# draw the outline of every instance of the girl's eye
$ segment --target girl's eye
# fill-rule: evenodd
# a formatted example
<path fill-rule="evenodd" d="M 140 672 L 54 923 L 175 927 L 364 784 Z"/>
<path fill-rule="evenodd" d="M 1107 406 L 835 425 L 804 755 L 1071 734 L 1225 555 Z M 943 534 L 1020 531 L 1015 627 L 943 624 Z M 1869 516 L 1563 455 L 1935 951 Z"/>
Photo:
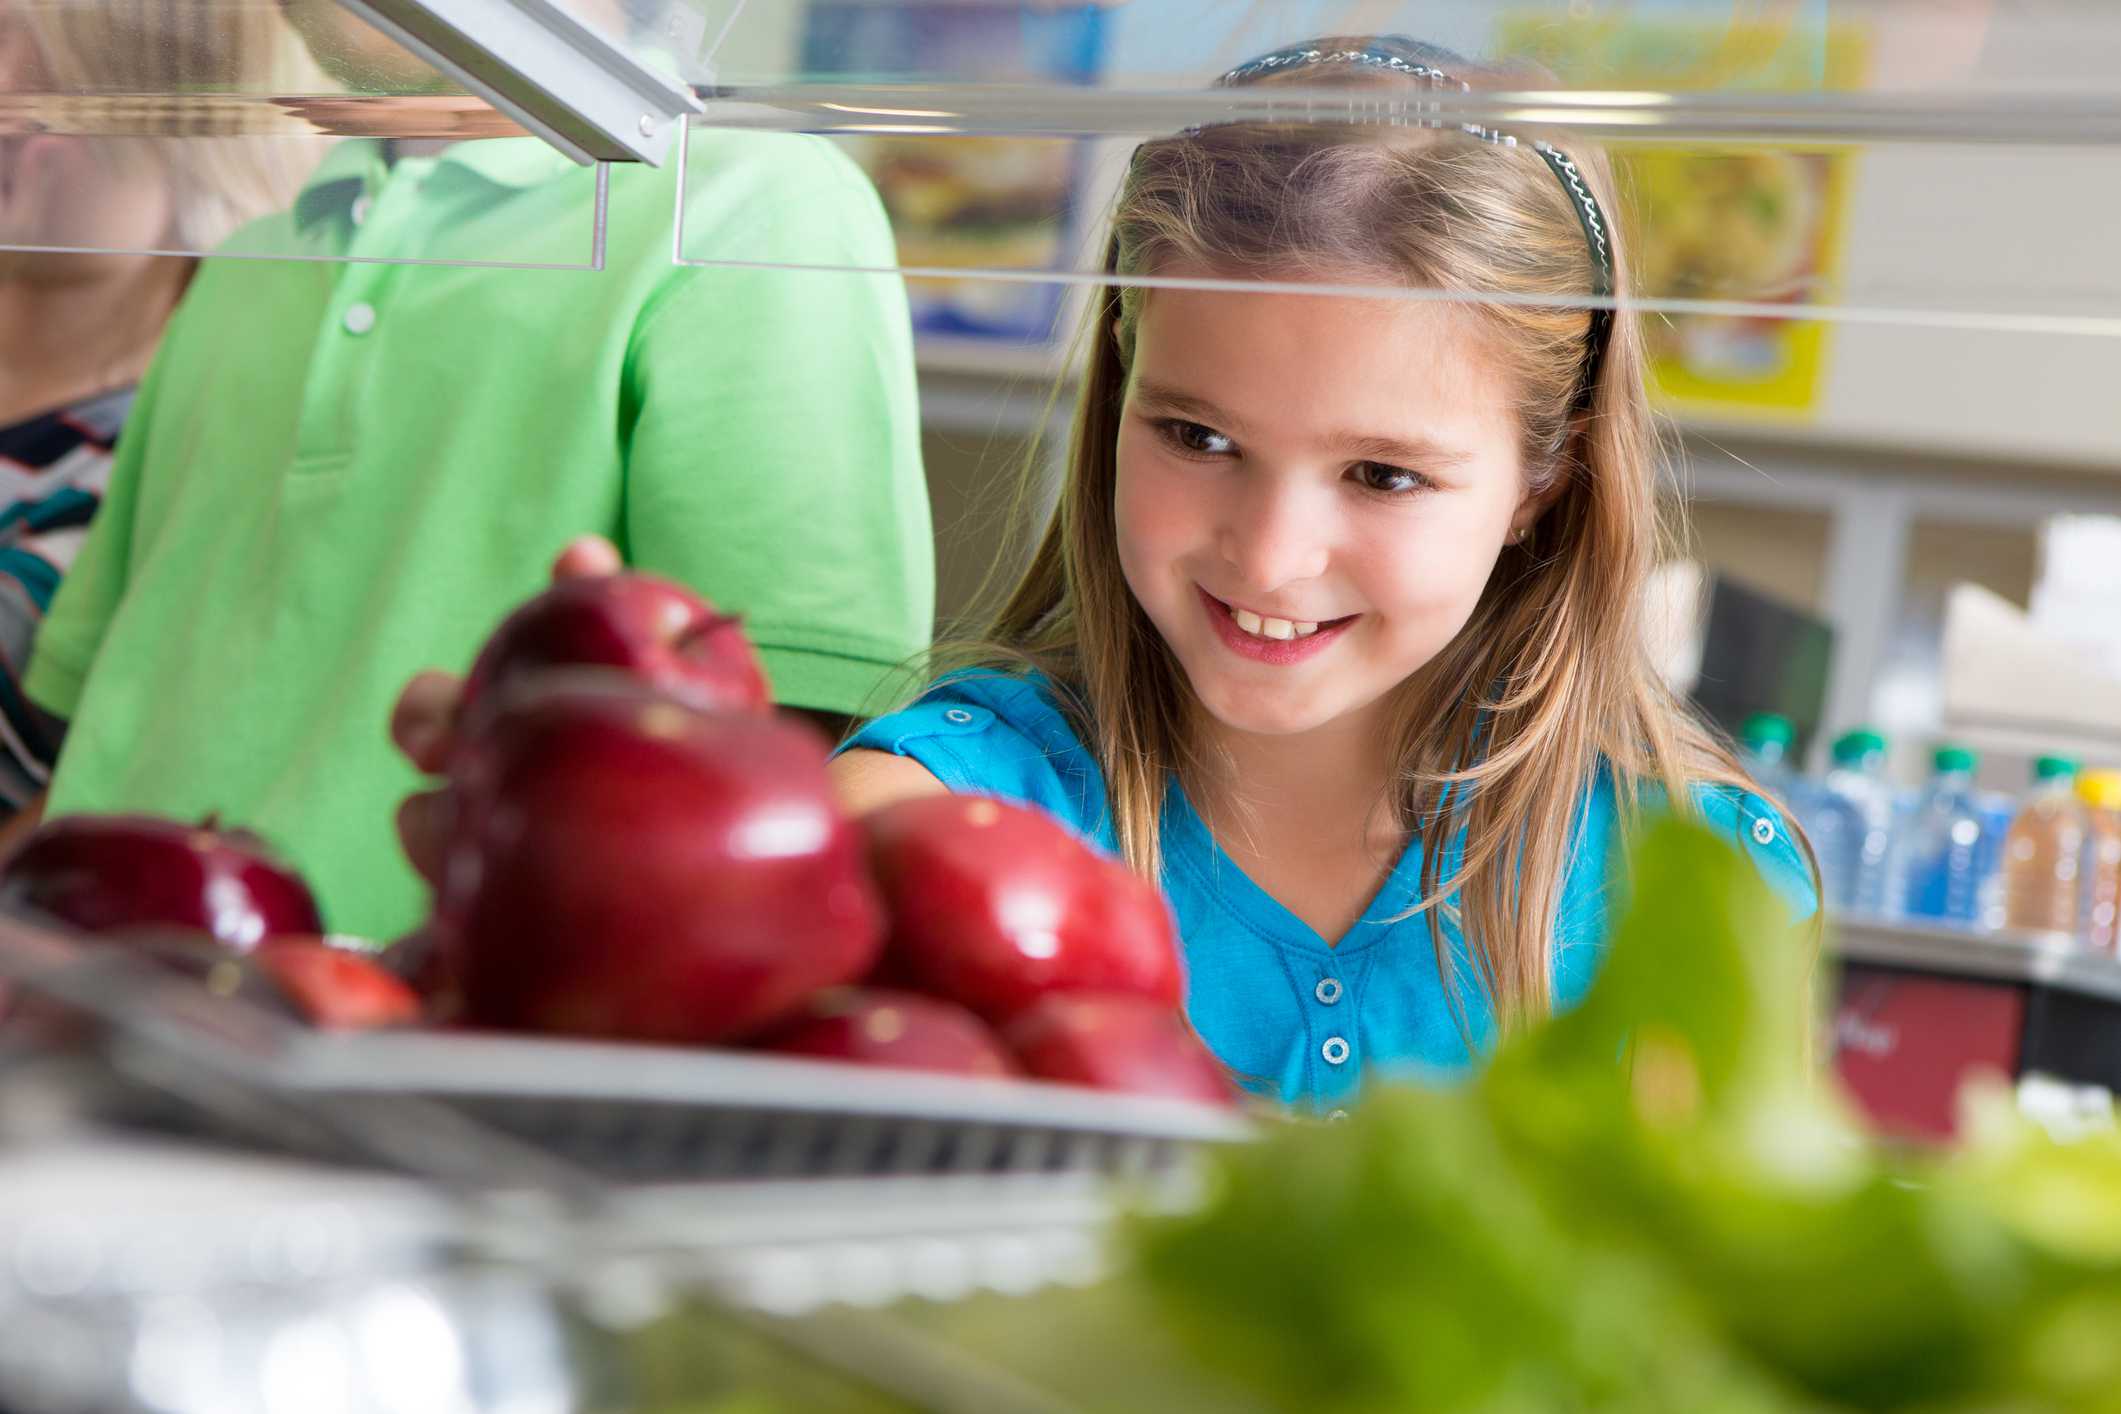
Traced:
<path fill-rule="evenodd" d="M 1435 482 L 1420 473 L 1403 468 L 1374 462 L 1363 462 L 1354 469 L 1354 475 L 1366 489 L 1386 495 L 1401 495 L 1431 489 Z"/>
<path fill-rule="evenodd" d="M 1158 431 L 1166 440 L 1182 451 L 1196 456 L 1219 456 L 1231 454 L 1235 449 L 1232 440 L 1204 425 L 1179 419 L 1171 419 L 1157 423 Z"/>

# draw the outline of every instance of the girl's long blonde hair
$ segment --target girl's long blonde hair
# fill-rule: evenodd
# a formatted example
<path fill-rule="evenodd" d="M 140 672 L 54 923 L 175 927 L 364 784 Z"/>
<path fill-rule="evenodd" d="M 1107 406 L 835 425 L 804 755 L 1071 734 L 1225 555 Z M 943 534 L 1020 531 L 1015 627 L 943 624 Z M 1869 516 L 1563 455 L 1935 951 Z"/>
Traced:
<path fill-rule="evenodd" d="M 1633 317 L 1615 312 L 1592 385 L 1583 387 L 1592 315 L 1569 301 L 1594 287 L 1592 257 L 1575 205 L 1536 152 L 1435 129 L 1231 124 L 1149 142 L 1136 154 L 1115 209 L 1103 269 L 1120 280 L 1180 267 L 1245 278 L 1343 278 L 1351 270 L 1406 288 L 1529 298 L 1517 303 L 1480 303 L 1492 348 L 1517 390 L 1527 491 L 1552 497 L 1529 537 L 1506 546 L 1465 629 L 1398 692 L 1396 804 L 1405 829 L 1423 848 L 1422 906 L 1456 915 L 1478 984 L 1505 1025 L 1551 1008 L 1552 934 L 1586 791 L 1609 766 L 1626 823 L 1635 819 L 1646 787 L 1686 806 L 1689 782 L 1751 786 L 1727 746 L 1668 689 L 1650 661 L 1639 623 L 1641 594 L 1659 551 L 1658 450 L 1644 388 L 1644 351 Z M 1117 838 L 1131 865 L 1154 880 L 1160 871 L 1159 816 L 1173 772 L 1184 783 L 1202 764 L 1190 688 L 1179 665 L 1124 583 L 1115 530 L 1115 448 L 1144 288 L 1108 282 L 1091 298 L 1082 337 L 1088 349 L 1060 500 L 1023 573 L 984 631 L 984 661 L 1035 666 L 1052 678 L 1104 773 Z M 1608 213 L 1616 210 L 1604 155 L 1575 143 L 1566 147 Z M 1458 975 L 1446 928 L 1434 929 L 1444 977 Z M 1318 68 L 1284 77 L 1314 87 L 1340 76 Z M 1321 51 L 1363 46 L 1365 39 L 1312 40 Z M 1463 831 L 1463 854 L 1445 877 L 1451 842 Z M 1614 287 L 1627 270 L 1614 232 Z"/>

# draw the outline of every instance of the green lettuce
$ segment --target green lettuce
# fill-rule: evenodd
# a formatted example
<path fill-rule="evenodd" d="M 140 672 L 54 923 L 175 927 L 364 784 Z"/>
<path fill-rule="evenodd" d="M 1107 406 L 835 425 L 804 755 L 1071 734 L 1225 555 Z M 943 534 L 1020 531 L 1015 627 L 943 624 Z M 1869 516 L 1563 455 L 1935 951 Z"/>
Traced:
<path fill-rule="evenodd" d="M 1193 1358 L 1244 1380 L 1272 1409 L 1333 1410 L 2121 1410 L 2121 1146 L 2112 1137 L 2063 1145 L 2020 1118 L 2006 1096 L 1973 1110 L 1967 1143 L 1950 1153 L 1913 1152 L 1870 1139 L 1812 1053 L 1815 940 L 1794 928 L 1755 870 L 1719 838 L 1671 821 L 1650 830 L 1632 860 L 1630 896 L 1601 979 L 1578 1010 L 1506 1039 L 1480 1079 L 1459 1090 L 1376 1089 L 1346 1125 L 1292 1127 L 1224 1157 L 1211 1201 L 1191 1217 L 1137 1226 L 1132 1273 Z"/>

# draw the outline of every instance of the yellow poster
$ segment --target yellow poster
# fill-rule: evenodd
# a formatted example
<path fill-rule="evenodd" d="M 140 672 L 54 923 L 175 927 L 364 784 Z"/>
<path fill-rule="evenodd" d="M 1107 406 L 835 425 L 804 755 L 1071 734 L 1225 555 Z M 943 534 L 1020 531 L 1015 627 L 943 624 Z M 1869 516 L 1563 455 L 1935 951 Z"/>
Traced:
<path fill-rule="evenodd" d="M 1654 395 L 1671 411 L 1805 419 L 1818 404 L 1832 325 L 1804 315 L 1806 308 L 1838 300 L 1847 190 L 1856 155 L 1847 147 L 1669 142 L 1610 144 L 1633 270 L 1630 291 L 1640 300 Z M 1667 92 L 1802 91 L 1853 87 L 1861 80 L 1862 36 L 1845 25 L 1829 24 L 1823 4 L 1783 3 L 1748 18 L 1715 22 L 1638 12 L 1557 24 L 1550 14 L 1503 21 L 1498 52 L 1538 63 L 1570 86 Z"/>
<path fill-rule="evenodd" d="M 1642 318 L 1654 390 L 1669 407 L 1807 415 L 1817 406 L 1830 324 L 1801 315 L 1807 304 L 1835 299 L 1849 153 L 1758 148 L 1734 149 L 1643 147 L 1615 151 L 1616 176 L 1628 204 L 1636 291 L 1649 305 Z"/>

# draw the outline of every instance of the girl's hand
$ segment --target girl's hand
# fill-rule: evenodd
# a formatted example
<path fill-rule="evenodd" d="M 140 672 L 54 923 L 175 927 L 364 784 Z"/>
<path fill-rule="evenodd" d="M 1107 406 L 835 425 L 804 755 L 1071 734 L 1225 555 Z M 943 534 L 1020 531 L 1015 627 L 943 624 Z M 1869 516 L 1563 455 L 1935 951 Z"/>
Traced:
<path fill-rule="evenodd" d="M 424 775 L 440 775 L 455 748 L 456 715 L 462 692 L 461 676 L 429 669 L 416 675 L 402 692 L 391 714 L 390 731 L 394 744 Z M 397 811 L 397 827 L 403 848 L 411 864 L 431 884 L 437 883 L 449 809 L 447 786 L 407 796 Z M 617 573 L 624 565 L 614 544 L 599 537 L 583 537 L 569 543 L 556 558 L 551 571 L 555 580 Z"/>

